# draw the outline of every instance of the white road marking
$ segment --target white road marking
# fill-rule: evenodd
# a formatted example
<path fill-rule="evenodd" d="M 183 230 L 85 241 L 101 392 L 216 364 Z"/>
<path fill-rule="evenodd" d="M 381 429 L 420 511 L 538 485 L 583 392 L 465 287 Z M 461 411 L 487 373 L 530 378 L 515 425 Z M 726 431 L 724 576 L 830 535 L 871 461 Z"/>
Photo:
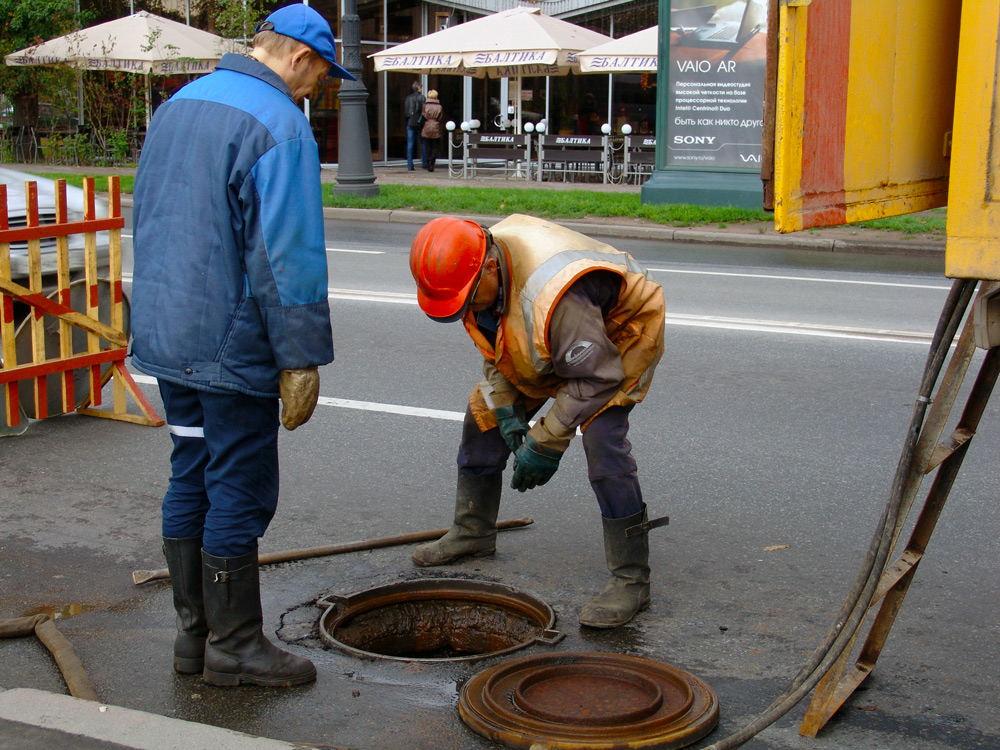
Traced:
<path fill-rule="evenodd" d="M 804 282 L 842 284 L 921 289 L 940 290 L 948 291 L 951 286 L 909 283 L 883 282 L 846 279 L 835 279 L 827 278 L 745 273 L 689 270 L 657 268 L 649 268 L 646 270 L 664 273 L 716 276 L 776 280 L 784 280 Z"/>
<path fill-rule="evenodd" d="M 325 397 L 320 396 L 317 402 L 322 405 L 361 410 L 420 417 L 460 422 L 464 420 L 464 412 L 457 412 L 372 402 L 368 402 L 345 399 Z"/>
<path fill-rule="evenodd" d="M 464 420 L 464 412 L 458 412 L 363 401 L 319 396 L 318 405 L 410 416 L 460 422 Z M 133 380 L 137 383 L 151 385 L 156 385 L 157 381 L 155 377 L 133 373 Z"/>
<path fill-rule="evenodd" d="M 876 329 L 792 322 L 667 313 L 665 325 L 676 326 L 786 334 L 830 338 L 928 345 L 933 337 L 930 332 Z M 328 288 L 328 298 L 332 300 L 344 300 L 417 305 L 416 294 Z M 132 274 L 124 273 L 123 282 L 131 282 Z"/>
<path fill-rule="evenodd" d="M 352 253 L 357 254 L 385 254 L 385 251 L 378 251 L 354 249 L 340 248 L 336 248 L 326 247 L 326 252 Z"/>
<path fill-rule="evenodd" d="M 328 288 L 328 299 L 367 301 L 417 305 L 416 294 L 344 289 Z"/>
<path fill-rule="evenodd" d="M 357 249 L 326 247 L 327 252 L 349 253 L 360 254 L 385 254 L 385 251 L 363 250 Z M 133 235 L 130 233 L 121 232 L 121 237 L 125 239 L 133 239 Z"/>
<path fill-rule="evenodd" d="M 666 325 L 760 332 L 861 340 L 874 340 L 903 343 L 929 344 L 933 334 L 925 332 L 862 328 L 778 321 L 667 313 Z M 416 294 L 377 292 L 329 288 L 328 293 L 330 299 L 384 302 L 417 305 Z"/>
<path fill-rule="evenodd" d="M 916 344 L 928 346 L 932 339 L 932 334 L 922 332 L 885 329 L 873 329 L 788 322 L 707 316 L 680 315 L 667 313 L 665 325 L 733 330 L 859 340 L 875 340 L 888 342 Z"/>

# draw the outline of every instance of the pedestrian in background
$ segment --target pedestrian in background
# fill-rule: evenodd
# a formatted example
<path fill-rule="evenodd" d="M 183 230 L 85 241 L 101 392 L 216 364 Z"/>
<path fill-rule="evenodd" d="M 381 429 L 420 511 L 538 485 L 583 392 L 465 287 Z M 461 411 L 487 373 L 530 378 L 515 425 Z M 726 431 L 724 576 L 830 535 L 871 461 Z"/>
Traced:
<path fill-rule="evenodd" d="M 174 670 L 184 674 L 202 673 L 205 682 L 226 687 L 246 683 L 276 687 L 315 681 L 316 669 L 310 661 L 277 648 L 263 635 L 257 547 L 276 510 L 279 486 L 278 448 L 279 396 L 284 405 L 279 421 L 290 431 L 309 419 L 319 396 L 319 367 L 333 360 L 318 146 L 299 104 L 327 75 L 354 80 L 337 62 L 331 25 L 314 9 L 297 3 L 276 10 L 257 27 L 250 55 L 225 54 L 212 73 L 189 83 L 156 110 L 144 143 L 134 187 L 134 260 L 131 358 L 137 370 L 156 376 L 172 440 L 171 477 L 162 505 L 163 548 L 172 582 L 178 632 L 174 646 Z"/>
<path fill-rule="evenodd" d="M 421 132 L 421 136 L 423 140 L 427 171 L 434 172 L 439 143 L 442 133 L 443 109 L 436 90 L 432 89 L 427 92 L 427 99 L 422 110 L 424 121 Z"/>
<path fill-rule="evenodd" d="M 421 163 L 423 168 L 427 168 L 427 155 L 422 143 L 421 131 L 424 119 L 422 112 L 424 104 L 426 100 L 422 93 L 422 87 L 418 80 L 412 84 L 412 92 L 404 99 L 404 115 L 406 119 L 407 136 L 406 155 L 408 171 L 414 171 L 413 159 L 415 146 L 419 148 L 421 153 Z"/>

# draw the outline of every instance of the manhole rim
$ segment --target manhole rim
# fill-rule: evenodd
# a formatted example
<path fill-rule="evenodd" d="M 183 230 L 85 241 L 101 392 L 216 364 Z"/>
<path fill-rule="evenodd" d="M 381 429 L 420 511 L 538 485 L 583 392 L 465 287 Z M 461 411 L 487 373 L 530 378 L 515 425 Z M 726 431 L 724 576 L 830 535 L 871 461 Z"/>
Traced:
<path fill-rule="evenodd" d="M 347 595 L 328 594 L 317 598 L 316 605 L 325 609 L 319 620 L 318 628 L 320 637 L 324 644 L 362 659 L 428 663 L 468 662 L 507 655 L 538 643 L 554 647 L 566 635 L 554 628 L 557 617 L 554 609 L 535 593 L 502 583 L 462 578 L 416 578 L 373 587 Z M 480 601 L 483 594 L 492 594 L 494 598 L 503 593 L 502 601 L 497 602 L 534 620 L 540 629 L 540 633 L 526 640 L 503 649 L 477 654 L 446 657 L 421 657 L 388 655 L 362 649 L 345 643 L 334 637 L 333 632 L 339 624 L 363 614 L 403 601 L 423 601 L 452 598 L 457 600 Z"/>

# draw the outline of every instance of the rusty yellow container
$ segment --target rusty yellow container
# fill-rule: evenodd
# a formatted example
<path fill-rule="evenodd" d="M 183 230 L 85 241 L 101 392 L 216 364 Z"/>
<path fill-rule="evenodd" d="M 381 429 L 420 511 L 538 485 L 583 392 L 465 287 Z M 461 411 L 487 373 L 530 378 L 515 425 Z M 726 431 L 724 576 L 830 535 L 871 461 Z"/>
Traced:
<path fill-rule="evenodd" d="M 947 146 L 952 130 L 961 4 L 952 0 L 780 0 L 774 143 L 775 224 L 778 231 L 786 232 L 819 226 L 829 226 L 919 211 L 947 204 L 950 153 Z"/>
<path fill-rule="evenodd" d="M 1000 8 L 996 0 L 963 0 L 962 17 L 950 192 L 947 229 L 946 274 L 950 277 L 1000 280 L 1000 101 L 997 96 L 997 84 Z"/>

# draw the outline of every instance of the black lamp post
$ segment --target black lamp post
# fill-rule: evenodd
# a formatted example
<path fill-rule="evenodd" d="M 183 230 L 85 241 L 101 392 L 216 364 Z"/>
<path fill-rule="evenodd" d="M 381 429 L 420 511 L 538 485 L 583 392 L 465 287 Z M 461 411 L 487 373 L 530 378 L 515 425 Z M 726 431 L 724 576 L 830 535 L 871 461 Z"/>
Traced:
<path fill-rule="evenodd" d="M 342 20 L 342 38 L 343 66 L 358 80 L 354 81 L 342 80 L 339 93 L 340 108 L 338 173 L 333 191 L 367 197 L 378 195 L 381 189 L 375 184 L 371 153 L 371 145 L 366 112 L 367 90 L 361 81 L 362 71 L 360 52 L 360 20 L 356 10 L 356 0 L 344 0 L 344 10 Z"/>

